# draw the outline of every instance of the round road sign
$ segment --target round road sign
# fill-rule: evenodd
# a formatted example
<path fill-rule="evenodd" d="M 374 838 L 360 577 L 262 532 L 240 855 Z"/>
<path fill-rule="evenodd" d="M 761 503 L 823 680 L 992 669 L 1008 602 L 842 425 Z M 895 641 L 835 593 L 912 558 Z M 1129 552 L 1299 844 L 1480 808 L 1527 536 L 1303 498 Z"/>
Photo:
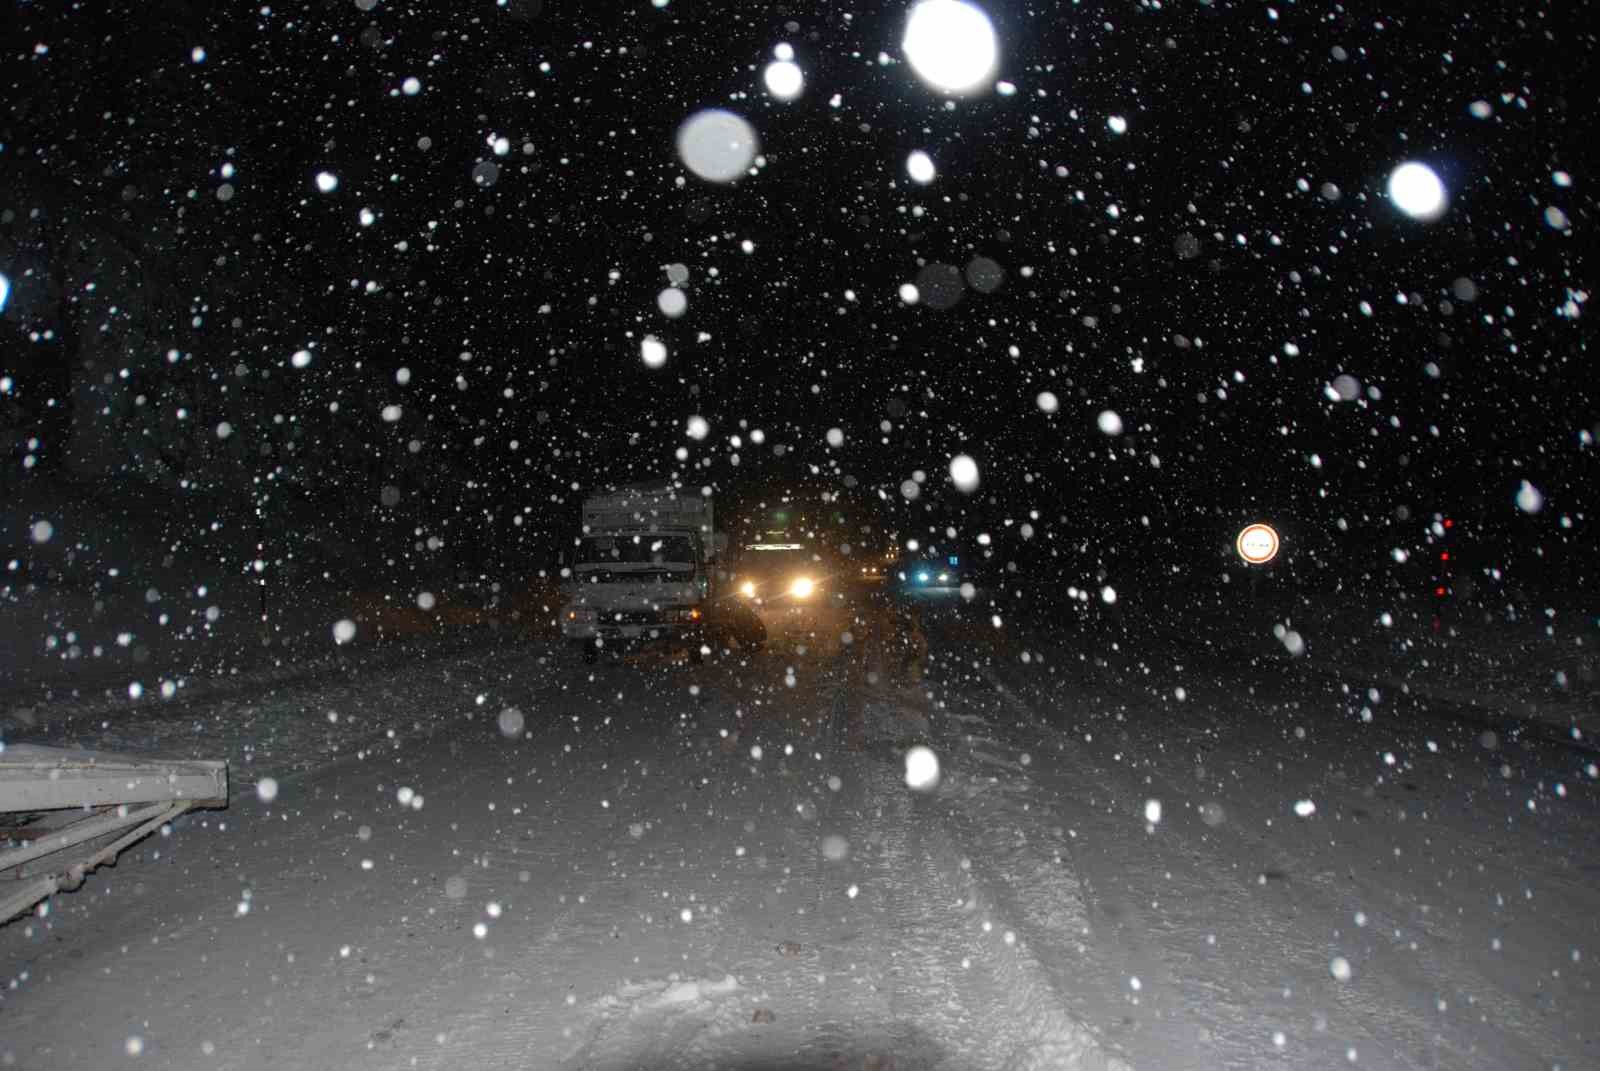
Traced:
<path fill-rule="evenodd" d="M 1253 523 L 1242 529 L 1236 539 L 1236 551 L 1246 563 L 1258 565 L 1268 563 L 1277 556 L 1281 543 L 1279 535 L 1270 525 L 1263 523 Z"/>

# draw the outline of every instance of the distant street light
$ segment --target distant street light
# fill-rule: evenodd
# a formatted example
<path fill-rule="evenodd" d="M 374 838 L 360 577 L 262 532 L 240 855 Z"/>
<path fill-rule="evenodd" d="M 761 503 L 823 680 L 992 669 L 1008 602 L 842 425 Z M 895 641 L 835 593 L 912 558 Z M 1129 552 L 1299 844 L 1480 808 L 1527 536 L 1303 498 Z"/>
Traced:
<path fill-rule="evenodd" d="M 1238 534 L 1236 541 L 1236 551 L 1246 563 L 1254 565 L 1266 564 L 1276 557 L 1281 545 L 1280 536 L 1271 525 L 1259 521 L 1246 526 Z"/>

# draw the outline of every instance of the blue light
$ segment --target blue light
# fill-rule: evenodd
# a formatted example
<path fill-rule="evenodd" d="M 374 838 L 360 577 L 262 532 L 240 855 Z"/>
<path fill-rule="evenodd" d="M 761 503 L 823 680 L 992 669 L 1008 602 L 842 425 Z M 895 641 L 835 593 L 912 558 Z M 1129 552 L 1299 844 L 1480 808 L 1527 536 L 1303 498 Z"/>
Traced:
<path fill-rule="evenodd" d="M 919 572 L 917 575 L 917 579 L 919 583 L 926 583 L 930 578 L 928 573 L 924 572 Z"/>
<path fill-rule="evenodd" d="M 0 272 L 0 312 L 3 312 L 8 300 L 10 288 L 10 283 L 8 277 L 4 274 Z"/>

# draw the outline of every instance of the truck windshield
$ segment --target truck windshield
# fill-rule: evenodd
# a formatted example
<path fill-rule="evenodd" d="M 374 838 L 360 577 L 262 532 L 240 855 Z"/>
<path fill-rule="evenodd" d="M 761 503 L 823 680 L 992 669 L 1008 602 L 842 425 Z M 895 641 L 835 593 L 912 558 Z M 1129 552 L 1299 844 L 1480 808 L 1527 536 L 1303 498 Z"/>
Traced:
<path fill-rule="evenodd" d="M 739 565 L 739 572 L 758 573 L 780 572 L 801 569 L 821 569 L 822 561 L 810 546 L 749 546 L 744 549 Z"/>
<path fill-rule="evenodd" d="M 629 536 L 609 536 L 583 538 L 579 549 L 578 564 L 603 564 L 607 565 L 630 564 L 646 564 L 692 566 L 696 561 L 695 544 L 689 537 L 642 534 Z"/>

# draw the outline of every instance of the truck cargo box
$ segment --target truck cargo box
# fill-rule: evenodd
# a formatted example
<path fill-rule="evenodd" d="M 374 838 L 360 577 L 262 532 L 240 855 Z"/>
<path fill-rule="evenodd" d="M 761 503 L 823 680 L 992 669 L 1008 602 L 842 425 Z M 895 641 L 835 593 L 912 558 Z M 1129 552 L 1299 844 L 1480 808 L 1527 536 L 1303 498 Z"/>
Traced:
<path fill-rule="evenodd" d="M 714 526 L 712 499 L 694 490 L 660 483 L 627 485 L 589 496 L 583 502 L 582 521 L 585 532 L 593 534 L 630 530 L 659 531 L 673 529 L 697 531 L 706 546 L 710 548 Z"/>

